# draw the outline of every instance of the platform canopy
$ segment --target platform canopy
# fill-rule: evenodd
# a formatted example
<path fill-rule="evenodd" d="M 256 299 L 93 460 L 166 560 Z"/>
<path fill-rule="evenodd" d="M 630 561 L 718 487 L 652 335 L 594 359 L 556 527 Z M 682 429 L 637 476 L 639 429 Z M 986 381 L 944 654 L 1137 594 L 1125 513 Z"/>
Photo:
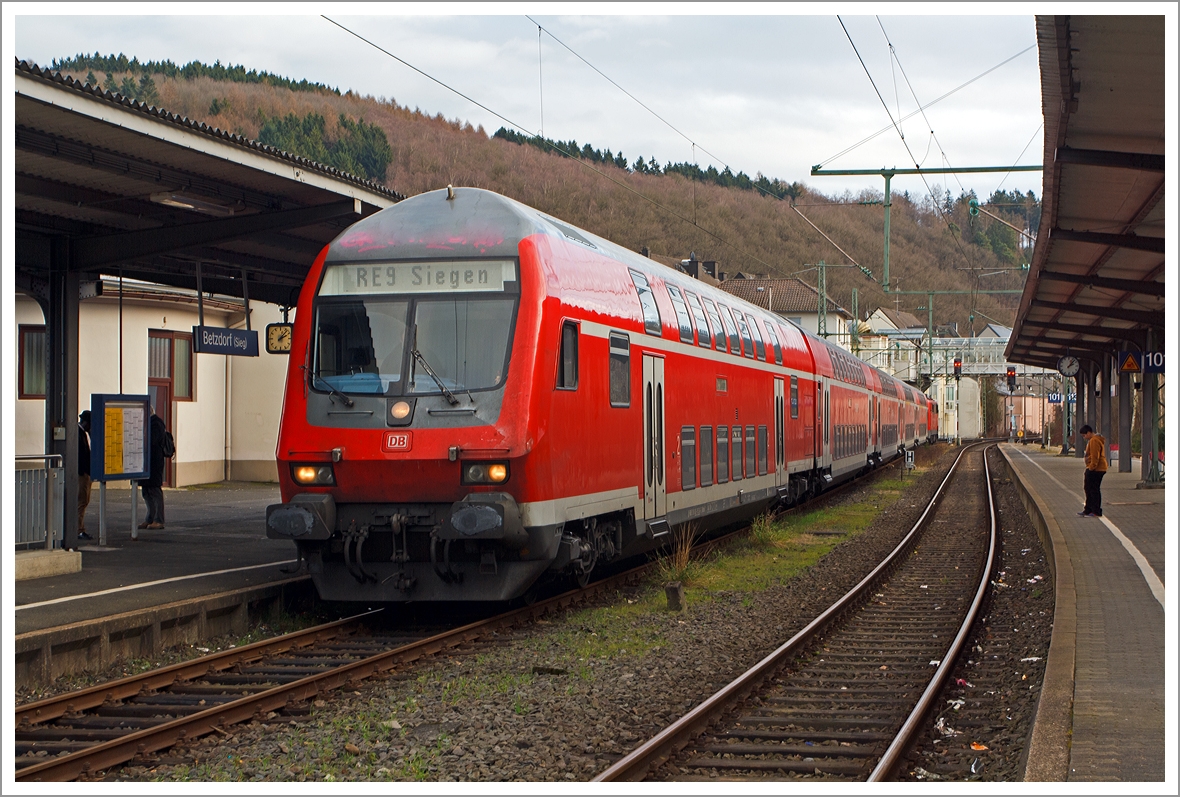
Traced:
<path fill-rule="evenodd" d="M 250 298 L 290 305 L 319 250 L 350 224 L 404 198 L 384 186 L 188 118 L 77 81 L 26 62 L 18 62 L 15 79 L 15 191 L 17 288 L 36 296 L 45 292 L 45 276 L 51 269 L 124 276 L 177 287 L 196 288 L 196 265 L 201 264 L 203 290 L 241 296 L 243 273 L 247 275 Z"/>
<path fill-rule="evenodd" d="M 1106 352 L 1144 347 L 1146 332 L 1162 335 L 1164 324 L 1164 278 L 1165 24 L 1163 16 L 1037 16 L 1036 23 L 1039 48 L 1045 132 L 1042 216 L 1029 274 L 1006 355 L 1008 361 L 1053 368 L 1065 353 L 1096 360 Z"/>

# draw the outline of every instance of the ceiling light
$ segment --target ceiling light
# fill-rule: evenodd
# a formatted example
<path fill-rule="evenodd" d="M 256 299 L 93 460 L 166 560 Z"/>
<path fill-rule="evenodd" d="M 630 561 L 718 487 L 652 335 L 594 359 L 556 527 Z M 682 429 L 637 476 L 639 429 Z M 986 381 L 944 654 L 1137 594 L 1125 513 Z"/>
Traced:
<path fill-rule="evenodd" d="M 229 207 L 187 194 L 172 192 L 159 192 L 150 195 L 150 201 L 165 206 L 189 210 L 211 216 L 224 217 L 232 216 L 234 212 L 233 208 Z"/>

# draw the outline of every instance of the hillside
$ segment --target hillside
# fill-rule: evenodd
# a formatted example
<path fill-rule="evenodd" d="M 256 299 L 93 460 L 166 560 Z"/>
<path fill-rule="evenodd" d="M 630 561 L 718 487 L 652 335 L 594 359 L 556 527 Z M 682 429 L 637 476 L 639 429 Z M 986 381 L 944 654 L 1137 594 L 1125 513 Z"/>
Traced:
<path fill-rule="evenodd" d="M 136 92 L 170 111 L 253 138 L 261 138 L 377 179 L 408 196 L 452 184 L 492 189 L 630 248 L 678 259 L 692 251 L 730 273 L 793 275 L 822 259 L 830 265 L 846 263 L 844 257 L 792 209 L 791 203 L 859 262 L 881 279 L 883 247 L 880 179 L 868 177 L 860 195 L 827 196 L 800 181 L 696 174 L 690 164 L 628 163 L 621 155 L 607 158 L 587 144 L 578 159 L 563 156 L 549 147 L 514 142 L 503 132 L 493 138 L 481 127 L 412 109 L 392 99 L 366 97 L 305 81 L 296 82 L 236 67 L 191 69 L 80 57 L 56 64 L 73 77 Z M 966 195 L 954 198 L 935 187 L 943 214 L 937 214 L 930 199 L 893 194 L 890 280 L 901 290 L 1020 289 L 1024 275 L 1013 267 L 1028 260 L 1012 230 L 985 216 L 969 217 Z M 935 324 L 957 323 L 961 334 L 968 334 L 968 315 L 974 312 L 976 332 L 990 320 L 1011 325 L 1018 295 L 961 294 L 935 297 Z M 914 311 L 925 319 L 926 295 L 887 295 L 855 268 L 828 270 L 828 295 L 850 309 L 852 288 L 858 288 L 861 314 L 879 305 Z M 1031 197 L 996 195 L 985 208 L 1034 231 L 1039 208 Z M 789 188 L 782 199 L 754 190 L 754 182 Z M 127 66 L 122 73 L 92 67 Z M 815 285 L 815 271 L 798 275 Z"/>

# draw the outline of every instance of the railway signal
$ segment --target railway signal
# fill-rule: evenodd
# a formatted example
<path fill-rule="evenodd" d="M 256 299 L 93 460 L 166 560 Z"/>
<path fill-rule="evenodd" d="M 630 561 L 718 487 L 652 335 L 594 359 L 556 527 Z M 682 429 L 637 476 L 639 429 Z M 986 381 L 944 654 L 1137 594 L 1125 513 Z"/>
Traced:
<path fill-rule="evenodd" d="M 1016 388 L 1016 370 L 1014 366 L 1007 366 L 1006 372 L 1008 388 L 1010 392 L 1014 392 Z"/>
<path fill-rule="evenodd" d="M 954 372 L 954 376 L 956 380 L 960 380 L 962 373 L 962 361 L 961 357 L 955 357 L 953 362 Z"/>

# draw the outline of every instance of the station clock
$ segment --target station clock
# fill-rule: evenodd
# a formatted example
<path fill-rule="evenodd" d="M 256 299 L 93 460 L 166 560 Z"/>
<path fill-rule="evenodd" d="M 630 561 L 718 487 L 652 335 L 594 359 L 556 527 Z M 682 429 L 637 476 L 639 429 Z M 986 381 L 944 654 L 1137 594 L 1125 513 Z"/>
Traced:
<path fill-rule="evenodd" d="M 1080 371 L 1080 362 L 1077 357 L 1067 355 L 1060 358 L 1057 365 L 1059 373 L 1067 377 L 1073 377 Z"/>
<path fill-rule="evenodd" d="M 292 323 L 270 323 L 266 328 L 266 352 L 273 354 L 289 354 L 292 347 Z"/>

